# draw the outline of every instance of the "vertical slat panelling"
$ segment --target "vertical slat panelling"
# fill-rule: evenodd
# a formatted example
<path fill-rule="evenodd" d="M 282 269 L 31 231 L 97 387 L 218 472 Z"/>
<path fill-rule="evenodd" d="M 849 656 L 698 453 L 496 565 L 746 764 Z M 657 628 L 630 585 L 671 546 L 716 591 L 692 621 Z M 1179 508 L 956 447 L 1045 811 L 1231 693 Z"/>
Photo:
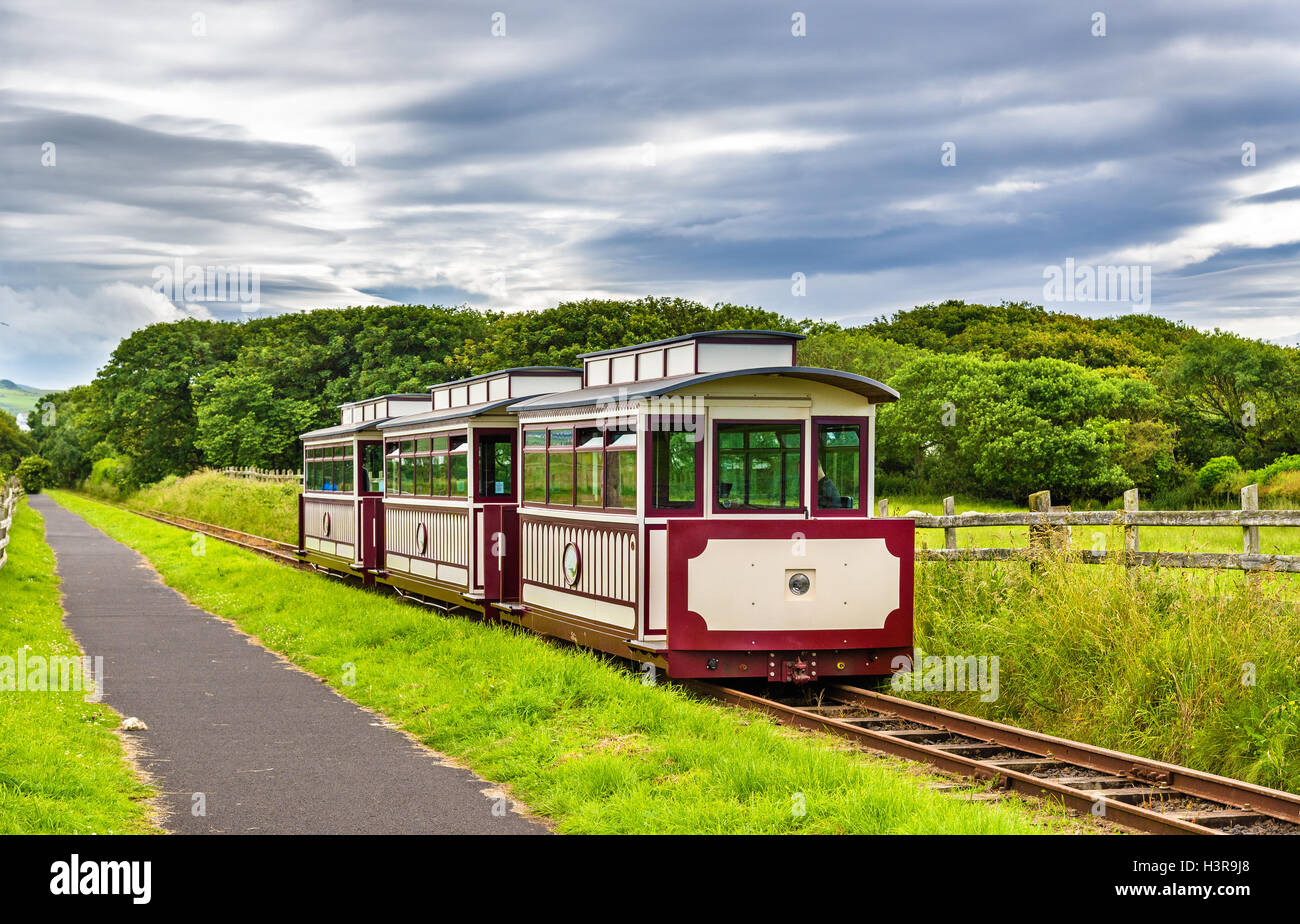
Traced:
<path fill-rule="evenodd" d="M 584 523 L 567 524 L 548 520 L 532 520 L 524 518 L 521 523 L 521 564 L 523 580 L 545 586 L 628 603 L 635 603 L 637 596 L 636 559 L 631 549 L 633 532 Z M 563 572 L 563 549 L 571 541 L 578 545 L 582 558 L 582 569 L 576 586 L 570 588 Z"/>

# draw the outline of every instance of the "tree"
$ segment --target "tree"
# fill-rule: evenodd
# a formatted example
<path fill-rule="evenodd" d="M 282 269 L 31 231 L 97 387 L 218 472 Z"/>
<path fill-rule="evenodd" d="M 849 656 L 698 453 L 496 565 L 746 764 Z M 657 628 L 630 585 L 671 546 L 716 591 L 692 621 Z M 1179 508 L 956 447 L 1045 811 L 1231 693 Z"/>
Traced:
<path fill-rule="evenodd" d="M 217 370 L 200 380 L 196 388 L 201 397 L 196 411 L 197 423 L 195 443 L 209 465 L 221 467 L 296 468 L 299 460 L 298 435 L 306 430 L 314 414 L 312 403 L 279 396 L 271 385 L 251 374 L 229 375 Z"/>
<path fill-rule="evenodd" d="M 46 480 L 51 468 L 50 463 L 40 456 L 31 455 L 24 458 L 17 466 L 16 474 L 24 491 L 29 495 L 41 493 L 46 484 Z"/>
<path fill-rule="evenodd" d="M 36 452 L 36 442 L 30 434 L 24 432 L 19 428 L 16 417 L 6 411 L 0 410 L 0 471 L 13 472 L 23 457 Z"/>

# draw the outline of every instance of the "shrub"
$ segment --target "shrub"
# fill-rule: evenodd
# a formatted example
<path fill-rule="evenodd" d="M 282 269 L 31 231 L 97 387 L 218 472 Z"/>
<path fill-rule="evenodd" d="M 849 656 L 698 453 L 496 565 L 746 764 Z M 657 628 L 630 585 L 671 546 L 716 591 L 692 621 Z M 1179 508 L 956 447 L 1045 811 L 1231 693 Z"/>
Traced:
<path fill-rule="evenodd" d="M 28 494 L 39 494 L 43 489 L 52 467 L 49 461 L 37 455 L 24 457 L 17 467 L 16 473 L 24 491 Z"/>
<path fill-rule="evenodd" d="M 1220 456 L 1210 459 L 1197 473 L 1197 485 L 1202 494 L 1207 495 L 1222 493 L 1231 489 L 1235 481 L 1245 475 L 1242 468 L 1234 456 Z"/>
<path fill-rule="evenodd" d="M 130 460 L 124 457 L 108 456 L 95 462 L 89 476 L 83 486 L 84 490 L 93 495 L 110 499 L 115 499 L 133 489 Z"/>

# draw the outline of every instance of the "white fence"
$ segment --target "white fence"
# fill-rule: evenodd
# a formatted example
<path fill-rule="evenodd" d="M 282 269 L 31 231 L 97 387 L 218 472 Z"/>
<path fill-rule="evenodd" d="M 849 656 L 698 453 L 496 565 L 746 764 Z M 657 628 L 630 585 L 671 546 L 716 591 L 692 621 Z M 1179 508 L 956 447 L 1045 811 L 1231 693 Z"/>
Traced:
<path fill-rule="evenodd" d="M 7 560 L 7 547 L 9 543 L 9 532 L 21 492 L 17 480 L 12 480 L 0 490 L 0 568 L 3 568 Z"/>
<path fill-rule="evenodd" d="M 301 481 L 301 474 L 291 470 L 266 470 L 254 468 L 235 468 L 231 467 L 218 470 L 223 476 L 266 482 L 296 482 Z"/>

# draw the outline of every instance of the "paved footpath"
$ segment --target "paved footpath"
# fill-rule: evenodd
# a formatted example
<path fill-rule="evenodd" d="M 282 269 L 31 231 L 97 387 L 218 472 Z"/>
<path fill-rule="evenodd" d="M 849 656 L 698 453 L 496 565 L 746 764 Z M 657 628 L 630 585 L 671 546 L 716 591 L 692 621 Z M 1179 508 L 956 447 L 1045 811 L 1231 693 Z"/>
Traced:
<path fill-rule="evenodd" d="M 177 833 L 392 833 L 503 834 L 545 833 L 545 827 L 501 808 L 481 791 L 492 787 L 468 771 L 451 767 L 316 679 L 293 668 L 222 621 L 197 608 L 161 582 L 145 559 L 42 494 L 28 499 L 43 515 L 63 587 L 66 620 L 87 655 L 104 657 L 104 701 L 124 715 L 142 718 L 149 730 L 128 734 L 141 745 L 140 763 L 155 780 L 168 813 L 163 825 Z M 193 814 L 194 793 L 205 793 L 206 816 Z"/>

